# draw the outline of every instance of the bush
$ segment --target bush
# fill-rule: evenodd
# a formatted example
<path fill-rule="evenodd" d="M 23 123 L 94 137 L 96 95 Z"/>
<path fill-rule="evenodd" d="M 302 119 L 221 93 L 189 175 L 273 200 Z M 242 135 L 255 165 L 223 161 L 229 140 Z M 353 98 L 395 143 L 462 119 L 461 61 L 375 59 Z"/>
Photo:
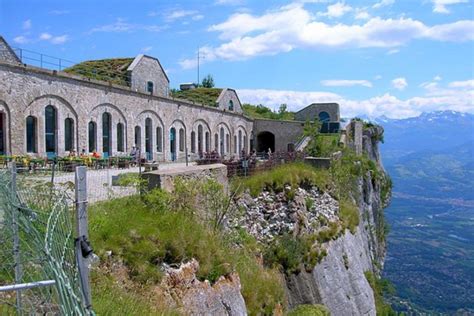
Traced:
<path fill-rule="evenodd" d="M 392 309 L 390 305 L 385 303 L 383 298 L 383 294 L 386 293 L 394 294 L 395 290 L 392 284 L 388 280 L 379 278 L 370 271 L 366 271 L 365 274 L 366 278 L 372 289 L 374 293 L 374 297 L 375 301 L 377 315 L 390 316 L 397 316 L 398 314 Z"/>
<path fill-rule="evenodd" d="M 323 305 L 300 305 L 288 313 L 288 316 L 330 316 L 330 313 L 328 309 Z"/>
<path fill-rule="evenodd" d="M 195 258 L 200 262 L 200 269 L 196 276 L 201 280 L 207 279 L 214 282 L 221 276 L 234 270 L 238 272 L 242 282 L 242 293 L 251 314 L 268 313 L 284 300 L 284 292 L 278 270 L 265 268 L 258 263 L 251 238 L 243 239 L 240 247 L 236 248 L 222 232 L 213 230 L 190 214 L 188 201 L 180 200 L 183 211 L 171 211 L 164 202 L 158 202 L 162 196 L 166 198 L 171 197 L 162 191 L 157 190 L 145 196 L 143 200 L 136 196 L 101 202 L 90 207 L 90 239 L 97 254 L 104 258 L 106 251 L 112 251 L 112 258 L 124 262 L 130 279 L 138 288 L 146 288 L 158 284 L 162 277 L 159 267 L 161 263 L 176 264 Z M 105 275 L 95 279 L 93 287 L 103 287 Z M 112 296 L 122 296 L 122 290 L 109 287 L 110 291 L 117 291 Z"/>
<path fill-rule="evenodd" d="M 340 206 L 339 216 L 343 223 L 344 227 L 344 228 L 348 228 L 351 232 L 353 234 L 354 234 L 359 224 L 360 219 L 359 215 L 359 211 L 356 205 L 353 204 L 353 203 L 346 200 L 342 200 L 344 201 L 340 201 Z"/>

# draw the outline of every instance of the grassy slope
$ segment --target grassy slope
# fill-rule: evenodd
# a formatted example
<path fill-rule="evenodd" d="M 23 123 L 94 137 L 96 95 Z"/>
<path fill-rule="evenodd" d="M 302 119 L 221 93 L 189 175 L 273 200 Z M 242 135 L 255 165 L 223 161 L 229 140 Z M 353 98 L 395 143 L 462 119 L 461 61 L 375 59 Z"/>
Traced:
<path fill-rule="evenodd" d="M 241 279 L 243 295 L 250 313 L 254 314 L 271 312 L 276 305 L 284 302 L 284 295 L 278 270 L 265 268 L 258 264 L 255 254 L 257 250 L 255 241 L 244 233 L 231 236 L 214 233 L 188 215 L 180 212 L 175 212 L 167 209 L 157 210 L 150 207 L 137 197 L 130 197 L 93 205 L 90 210 L 90 239 L 103 262 L 107 262 L 106 251 L 112 251 L 114 260 L 123 261 L 128 271 L 126 287 L 116 280 L 120 277 L 112 273 L 107 273 L 107 266 L 102 266 L 99 273 L 94 274 L 93 281 L 95 308 L 99 315 L 110 313 L 110 307 L 114 305 L 114 311 L 119 314 L 145 314 L 162 312 L 150 294 L 150 289 L 160 281 L 162 274 L 158 268 L 159 263 L 179 263 L 195 257 L 200 263 L 199 278 L 214 281 L 221 275 L 234 270 L 238 272 Z M 229 240 L 242 244 L 237 250 Z M 135 302 L 141 306 L 135 307 Z"/>
<path fill-rule="evenodd" d="M 199 88 L 195 89 L 180 91 L 172 91 L 172 97 L 182 99 L 201 104 L 208 106 L 216 107 L 216 103 L 217 99 L 222 91 L 222 89 L 218 88 Z"/>
<path fill-rule="evenodd" d="M 116 58 L 114 59 L 109 59 L 86 61 L 65 69 L 63 70 L 68 73 L 84 76 L 93 79 L 105 81 L 109 81 L 113 83 L 124 85 L 127 81 L 127 70 L 128 66 L 133 62 L 133 58 Z"/>
<path fill-rule="evenodd" d="M 262 119 L 285 120 L 294 120 L 294 112 L 275 113 L 269 108 L 265 106 L 261 105 L 257 105 L 257 106 L 249 104 L 243 104 L 242 106 L 245 114 L 246 115 L 252 118 Z"/>

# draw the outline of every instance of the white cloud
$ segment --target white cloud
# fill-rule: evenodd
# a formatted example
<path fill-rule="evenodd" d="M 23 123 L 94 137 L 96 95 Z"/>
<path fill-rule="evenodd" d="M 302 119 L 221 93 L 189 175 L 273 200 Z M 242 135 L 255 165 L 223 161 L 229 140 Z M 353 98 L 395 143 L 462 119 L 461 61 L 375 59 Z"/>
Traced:
<path fill-rule="evenodd" d="M 143 52 L 148 52 L 152 50 L 152 46 L 148 46 L 143 48 L 140 50 Z"/>
<path fill-rule="evenodd" d="M 455 4 L 466 3 L 468 3 L 468 0 L 432 0 L 433 6 L 433 12 L 438 13 L 446 14 L 450 13 L 449 8 L 448 10 L 447 6 Z"/>
<path fill-rule="evenodd" d="M 24 36 L 18 36 L 13 39 L 13 41 L 16 43 L 21 44 L 25 44 L 29 42 L 30 42 L 30 40 Z"/>
<path fill-rule="evenodd" d="M 442 79 L 443 78 L 439 75 L 437 75 L 432 79 L 435 81 L 441 81 Z"/>
<path fill-rule="evenodd" d="M 359 10 L 356 11 L 355 18 L 355 19 L 362 20 L 367 20 L 371 18 L 370 14 L 366 11 L 357 9 Z"/>
<path fill-rule="evenodd" d="M 393 88 L 394 88 L 401 91 L 405 89 L 408 85 L 406 78 L 400 77 L 392 80 L 392 84 Z"/>
<path fill-rule="evenodd" d="M 378 80 L 382 79 L 382 76 L 381 75 L 377 75 L 373 78 L 376 80 Z"/>
<path fill-rule="evenodd" d="M 52 15 L 65 15 L 70 13 L 70 11 L 68 10 L 53 10 L 49 12 Z"/>
<path fill-rule="evenodd" d="M 451 88 L 459 88 L 470 89 L 474 89 L 474 79 L 470 79 L 472 80 L 458 81 L 450 82 L 448 86 Z"/>
<path fill-rule="evenodd" d="M 32 25 L 31 19 L 27 19 L 29 20 L 25 20 L 22 25 L 23 30 L 27 30 L 31 29 Z"/>
<path fill-rule="evenodd" d="M 400 52 L 401 51 L 397 48 L 398 49 L 392 49 L 387 52 L 387 55 L 391 55 L 396 54 Z"/>
<path fill-rule="evenodd" d="M 187 17 L 192 16 L 193 20 L 194 18 L 194 16 L 199 16 L 198 12 L 194 10 L 174 10 L 176 11 L 172 11 L 165 15 L 165 19 L 170 22 Z"/>
<path fill-rule="evenodd" d="M 385 6 L 389 6 L 393 4 L 394 4 L 395 0 L 382 0 L 379 2 L 375 3 L 372 7 L 375 9 L 377 9 Z"/>
<path fill-rule="evenodd" d="M 370 81 L 366 80 L 322 80 L 321 83 L 323 86 L 338 87 L 348 87 L 357 86 L 372 87 L 372 83 Z"/>
<path fill-rule="evenodd" d="M 242 0 L 216 0 L 215 3 L 217 5 L 239 5 L 243 4 L 244 1 Z"/>
<path fill-rule="evenodd" d="M 38 40 L 47 41 L 53 44 L 62 44 L 68 41 L 69 37 L 68 35 L 54 36 L 48 33 L 41 33 Z"/>
<path fill-rule="evenodd" d="M 159 32 L 166 28 L 166 25 L 160 26 L 162 25 L 149 25 L 135 24 L 129 23 L 122 19 L 118 18 L 114 23 L 98 26 L 90 30 L 89 34 L 97 32 L 113 32 L 117 33 L 128 32 L 133 32 L 139 30 L 143 30 L 151 32 Z"/>
<path fill-rule="evenodd" d="M 298 49 L 317 49 L 330 48 L 334 49 L 361 48 L 386 48 L 395 49 L 411 41 L 419 39 L 425 39 L 441 41 L 464 42 L 474 40 L 474 21 L 467 20 L 429 26 L 420 21 L 409 18 L 385 19 L 374 17 L 362 24 L 328 24 L 317 20 L 315 15 L 311 13 L 302 6 L 295 4 L 259 15 L 254 15 L 247 13 L 237 13 L 232 15 L 224 22 L 209 26 L 208 31 L 218 32 L 218 36 L 222 43 L 214 47 L 207 47 L 208 55 L 207 62 L 218 59 L 233 60 L 242 60 L 263 55 L 274 55 Z"/>
<path fill-rule="evenodd" d="M 196 21 L 200 20 L 204 18 L 204 15 L 199 14 L 194 16 L 193 15 L 192 20 Z"/>
<path fill-rule="evenodd" d="M 328 6 L 327 8 L 327 12 L 323 13 L 318 13 L 320 14 L 318 15 L 327 16 L 331 18 L 336 18 L 341 17 L 352 10 L 352 7 L 351 7 L 347 5 L 343 2 L 338 2 L 336 3 Z"/>
<path fill-rule="evenodd" d="M 41 40 L 50 40 L 52 37 L 52 35 L 48 33 L 42 33 L 39 38 Z"/>
<path fill-rule="evenodd" d="M 453 110 L 474 113 L 474 94 L 473 90 L 454 90 L 445 89 L 434 95 L 428 94 L 407 99 L 402 100 L 388 93 L 363 100 L 351 100 L 337 94 L 328 92 L 311 92 L 255 89 L 239 89 L 238 92 L 240 100 L 245 103 L 258 104 L 263 104 L 271 108 L 276 107 L 283 103 L 288 104 L 289 110 L 294 111 L 298 110 L 314 102 L 336 102 L 340 104 L 341 108 L 341 115 L 345 117 L 353 117 L 362 115 L 366 115 L 370 117 L 377 117 L 383 115 L 393 118 L 401 118 L 417 116 L 423 112 L 442 110 Z"/>

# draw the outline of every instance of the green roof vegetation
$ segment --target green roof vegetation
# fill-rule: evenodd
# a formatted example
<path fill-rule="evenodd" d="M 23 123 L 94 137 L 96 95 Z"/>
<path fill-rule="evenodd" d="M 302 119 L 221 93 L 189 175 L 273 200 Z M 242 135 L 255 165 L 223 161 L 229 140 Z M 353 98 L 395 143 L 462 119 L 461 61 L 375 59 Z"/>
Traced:
<path fill-rule="evenodd" d="M 269 108 L 261 104 L 257 105 L 247 104 L 243 104 L 243 108 L 244 114 L 252 118 L 257 119 L 261 119 L 284 120 L 294 120 L 294 112 L 290 112 L 286 110 L 287 106 L 284 104 L 280 105 L 278 112 L 274 112 Z"/>
<path fill-rule="evenodd" d="M 115 58 L 113 59 L 107 59 L 86 61 L 75 65 L 71 67 L 64 69 L 64 73 L 65 72 L 72 74 L 80 75 L 85 77 L 97 80 L 105 81 L 115 83 L 113 84 L 128 85 L 129 80 L 127 73 L 127 69 L 134 59 L 135 58 Z"/>
<path fill-rule="evenodd" d="M 192 102 L 202 104 L 208 106 L 216 107 L 216 101 L 223 89 L 217 88 L 204 88 L 200 87 L 195 89 L 185 90 L 172 90 L 171 93 L 172 97 L 180 99 L 184 99 Z"/>

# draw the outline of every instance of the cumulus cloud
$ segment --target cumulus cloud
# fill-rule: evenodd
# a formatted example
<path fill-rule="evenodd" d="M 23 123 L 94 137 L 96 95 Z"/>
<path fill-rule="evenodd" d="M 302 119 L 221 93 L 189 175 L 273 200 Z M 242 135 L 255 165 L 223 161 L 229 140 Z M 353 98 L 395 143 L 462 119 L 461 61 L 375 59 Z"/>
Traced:
<path fill-rule="evenodd" d="M 366 11 L 358 9 L 354 17 L 359 20 L 367 20 L 371 18 L 370 14 Z"/>
<path fill-rule="evenodd" d="M 190 17 L 194 20 L 198 20 L 204 17 L 196 12 L 198 11 L 192 10 L 174 10 L 176 11 L 172 11 L 165 15 L 165 19 L 169 22 L 188 17 Z"/>
<path fill-rule="evenodd" d="M 366 80 L 322 80 L 321 83 L 323 86 L 338 87 L 348 87 L 357 86 L 372 87 L 372 83 L 370 81 Z"/>
<path fill-rule="evenodd" d="M 48 33 L 41 33 L 39 37 L 39 40 L 43 41 L 47 41 L 53 44 L 62 44 L 69 40 L 69 36 L 67 35 L 54 36 Z"/>
<path fill-rule="evenodd" d="M 16 43 L 21 44 L 25 44 L 29 42 L 31 41 L 26 37 L 24 36 L 18 36 L 13 39 L 13 41 Z"/>
<path fill-rule="evenodd" d="M 474 79 L 470 79 L 472 80 L 458 81 L 456 81 L 449 83 L 449 87 L 452 88 L 467 88 L 474 89 Z"/>
<path fill-rule="evenodd" d="M 347 5 L 343 2 L 337 2 L 337 3 L 330 5 L 327 7 L 327 11 L 324 13 L 319 13 L 319 15 L 331 17 L 329 18 L 336 18 L 341 17 L 352 10 L 352 7 L 351 7 Z"/>
<path fill-rule="evenodd" d="M 406 78 L 400 77 L 392 80 L 392 84 L 393 88 L 394 88 L 401 91 L 405 89 L 408 85 Z"/>
<path fill-rule="evenodd" d="M 451 5 L 463 3 L 468 3 L 468 0 L 432 0 L 433 6 L 433 12 L 437 13 L 448 14 L 450 13 L 448 6 Z"/>
<path fill-rule="evenodd" d="M 372 6 L 375 10 L 376 9 L 394 4 L 395 0 L 382 0 L 382 1 L 376 3 Z"/>
<path fill-rule="evenodd" d="M 416 116 L 424 112 L 443 110 L 453 110 L 474 113 L 474 91 L 471 89 L 455 90 L 449 89 L 443 89 L 434 94 L 428 93 L 425 95 L 402 100 L 388 93 L 363 100 L 352 100 L 331 92 L 310 92 L 281 90 L 251 89 L 239 89 L 238 92 L 240 99 L 243 103 L 262 104 L 274 108 L 285 102 L 288 106 L 289 110 L 296 111 L 314 102 L 338 102 L 341 106 L 342 116 L 349 117 L 364 115 L 371 117 L 377 117 L 383 115 L 393 118 L 403 118 Z"/>
<path fill-rule="evenodd" d="M 25 20 L 22 25 L 22 27 L 24 30 L 28 30 L 31 29 L 32 25 L 31 19 L 27 19 L 29 20 Z"/>
<path fill-rule="evenodd" d="M 235 13 L 222 23 L 211 25 L 207 31 L 217 32 L 222 44 L 212 47 L 207 47 L 207 63 L 216 59 L 235 60 L 242 60 L 263 55 L 273 55 L 291 51 L 295 49 L 313 49 L 330 48 L 334 49 L 357 48 L 386 48 L 395 49 L 413 40 L 422 39 L 441 41 L 462 42 L 474 40 L 474 21 L 466 20 L 429 26 L 420 21 L 410 18 L 385 19 L 378 17 L 371 18 L 362 24 L 346 24 L 342 23 L 330 24 L 319 21 L 302 4 L 294 4 L 282 7 L 275 11 L 270 11 L 260 15 L 254 15 L 247 13 Z M 189 65 L 193 62 L 184 60 L 181 65 Z"/>
<path fill-rule="evenodd" d="M 90 34 L 98 32 L 113 33 L 133 32 L 135 31 L 142 30 L 152 32 L 160 32 L 168 26 L 155 25 L 151 25 L 135 24 L 127 22 L 124 19 L 118 18 L 115 22 L 95 27 L 90 30 L 89 33 Z"/>

